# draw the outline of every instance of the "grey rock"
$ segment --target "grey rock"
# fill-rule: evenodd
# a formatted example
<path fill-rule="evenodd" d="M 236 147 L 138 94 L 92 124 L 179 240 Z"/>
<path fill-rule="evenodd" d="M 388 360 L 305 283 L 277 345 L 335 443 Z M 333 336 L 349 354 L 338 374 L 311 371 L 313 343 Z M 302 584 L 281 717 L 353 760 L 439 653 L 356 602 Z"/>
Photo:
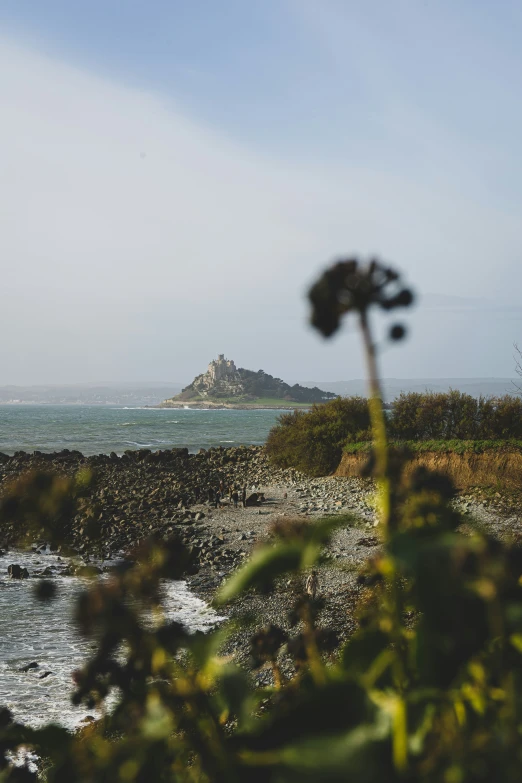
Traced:
<path fill-rule="evenodd" d="M 29 578 L 29 574 L 28 570 L 24 567 L 24 568 L 17 564 L 12 564 L 8 566 L 7 572 L 11 579 L 25 579 Z"/>
<path fill-rule="evenodd" d="M 39 667 L 39 664 L 35 661 L 33 661 L 29 663 L 18 669 L 19 672 L 21 672 L 25 673 L 31 670 L 35 669 Z"/>

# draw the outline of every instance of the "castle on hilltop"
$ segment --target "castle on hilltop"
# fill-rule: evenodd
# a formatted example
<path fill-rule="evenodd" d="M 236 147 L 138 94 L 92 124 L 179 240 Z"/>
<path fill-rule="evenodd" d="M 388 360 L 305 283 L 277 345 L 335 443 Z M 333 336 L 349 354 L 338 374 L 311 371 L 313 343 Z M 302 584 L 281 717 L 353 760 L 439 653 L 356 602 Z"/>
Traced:
<path fill-rule="evenodd" d="M 188 389 L 201 397 L 211 396 L 230 397 L 241 396 L 244 392 L 244 386 L 241 375 L 233 360 L 225 359 L 224 354 L 220 354 L 217 359 L 209 363 L 207 372 L 196 377 Z"/>
<path fill-rule="evenodd" d="M 219 354 L 217 358 L 209 363 L 207 371 L 195 377 L 191 384 L 184 388 L 181 393 L 163 403 L 161 407 L 179 407 L 192 405 L 199 407 L 222 402 L 224 406 L 241 407 L 245 404 L 252 404 L 260 400 L 272 407 L 283 407 L 282 402 L 305 404 L 321 403 L 336 397 L 335 393 L 325 392 L 315 387 L 312 389 L 295 384 L 292 386 L 266 373 L 262 370 L 254 371 L 236 366 L 233 360 L 225 358 L 225 354 Z"/>
<path fill-rule="evenodd" d="M 207 375 L 212 383 L 234 377 L 237 373 L 237 369 L 233 360 L 225 359 L 224 354 L 219 354 L 217 360 L 214 360 L 209 363 L 208 368 Z"/>

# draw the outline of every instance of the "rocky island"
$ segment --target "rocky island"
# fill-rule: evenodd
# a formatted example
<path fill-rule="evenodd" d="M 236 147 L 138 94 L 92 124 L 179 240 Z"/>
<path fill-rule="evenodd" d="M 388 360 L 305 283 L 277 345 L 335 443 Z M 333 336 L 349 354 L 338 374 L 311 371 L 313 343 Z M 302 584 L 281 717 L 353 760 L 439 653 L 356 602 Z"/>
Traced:
<path fill-rule="evenodd" d="M 181 393 L 162 402 L 159 407 L 166 408 L 270 408 L 291 409 L 302 406 L 307 407 L 316 403 L 323 403 L 336 397 L 334 393 L 323 391 L 317 387 L 309 388 L 297 384 L 291 385 L 260 370 L 254 371 L 236 367 L 234 361 L 226 358 L 221 353 L 216 360 L 211 361 L 206 372 L 197 376 L 190 385 L 184 388 Z"/>

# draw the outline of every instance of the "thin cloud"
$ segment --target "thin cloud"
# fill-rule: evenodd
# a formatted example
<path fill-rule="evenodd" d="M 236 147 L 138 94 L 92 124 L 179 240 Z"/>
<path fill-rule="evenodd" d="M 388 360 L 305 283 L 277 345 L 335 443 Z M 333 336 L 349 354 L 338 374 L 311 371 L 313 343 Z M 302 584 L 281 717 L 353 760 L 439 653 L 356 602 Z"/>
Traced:
<path fill-rule="evenodd" d="M 282 377 L 340 378 L 345 349 L 337 344 L 326 347 L 304 328 L 306 310 L 302 294 L 320 267 L 341 252 L 385 253 L 420 290 L 436 290 L 439 281 L 450 281 L 454 291 L 483 295 L 491 284 L 482 266 L 493 257 L 512 260 L 521 244 L 521 227 L 511 214 L 476 201 L 451 179 L 416 178 L 412 171 L 400 174 L 340 158 L 337 165 L 305 160 L 292 165 L 200 124 L 162 95 L 129 88 L 5 39 L 0 41 L 1 163 L 0 214 L 0 255 L 3 267 L 0 325 L 5 338 L 0 351 L 0 383 L 148 380 L 169 376 L 189 380 L 217 351 L 233 354 L 242 365 L 260 367 Z M 419 349 L 411 345 L 402 352 L 402 375 L 428 374 L 419 365 Z M 358 352 L 347 373 L 360 376 L 362 367 Z"/>

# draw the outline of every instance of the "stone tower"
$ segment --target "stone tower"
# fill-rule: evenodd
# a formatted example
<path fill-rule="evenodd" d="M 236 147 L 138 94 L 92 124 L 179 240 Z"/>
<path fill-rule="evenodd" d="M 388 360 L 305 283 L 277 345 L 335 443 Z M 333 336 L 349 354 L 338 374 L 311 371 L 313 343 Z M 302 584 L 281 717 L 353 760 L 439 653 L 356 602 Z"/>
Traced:
<path fill-rule="evenodd" d="M 238 371 L 233 360 L 226 359 L 224 354 L 219 354 L 217 359 L 209 363 L 207 372 L 203 375 L 198 377 L 195 382 L 195 387 L 201 394 L 205 395 L 212 391 L 218 391 L 232 395 L 241 394 L 243 387 Z"/>

